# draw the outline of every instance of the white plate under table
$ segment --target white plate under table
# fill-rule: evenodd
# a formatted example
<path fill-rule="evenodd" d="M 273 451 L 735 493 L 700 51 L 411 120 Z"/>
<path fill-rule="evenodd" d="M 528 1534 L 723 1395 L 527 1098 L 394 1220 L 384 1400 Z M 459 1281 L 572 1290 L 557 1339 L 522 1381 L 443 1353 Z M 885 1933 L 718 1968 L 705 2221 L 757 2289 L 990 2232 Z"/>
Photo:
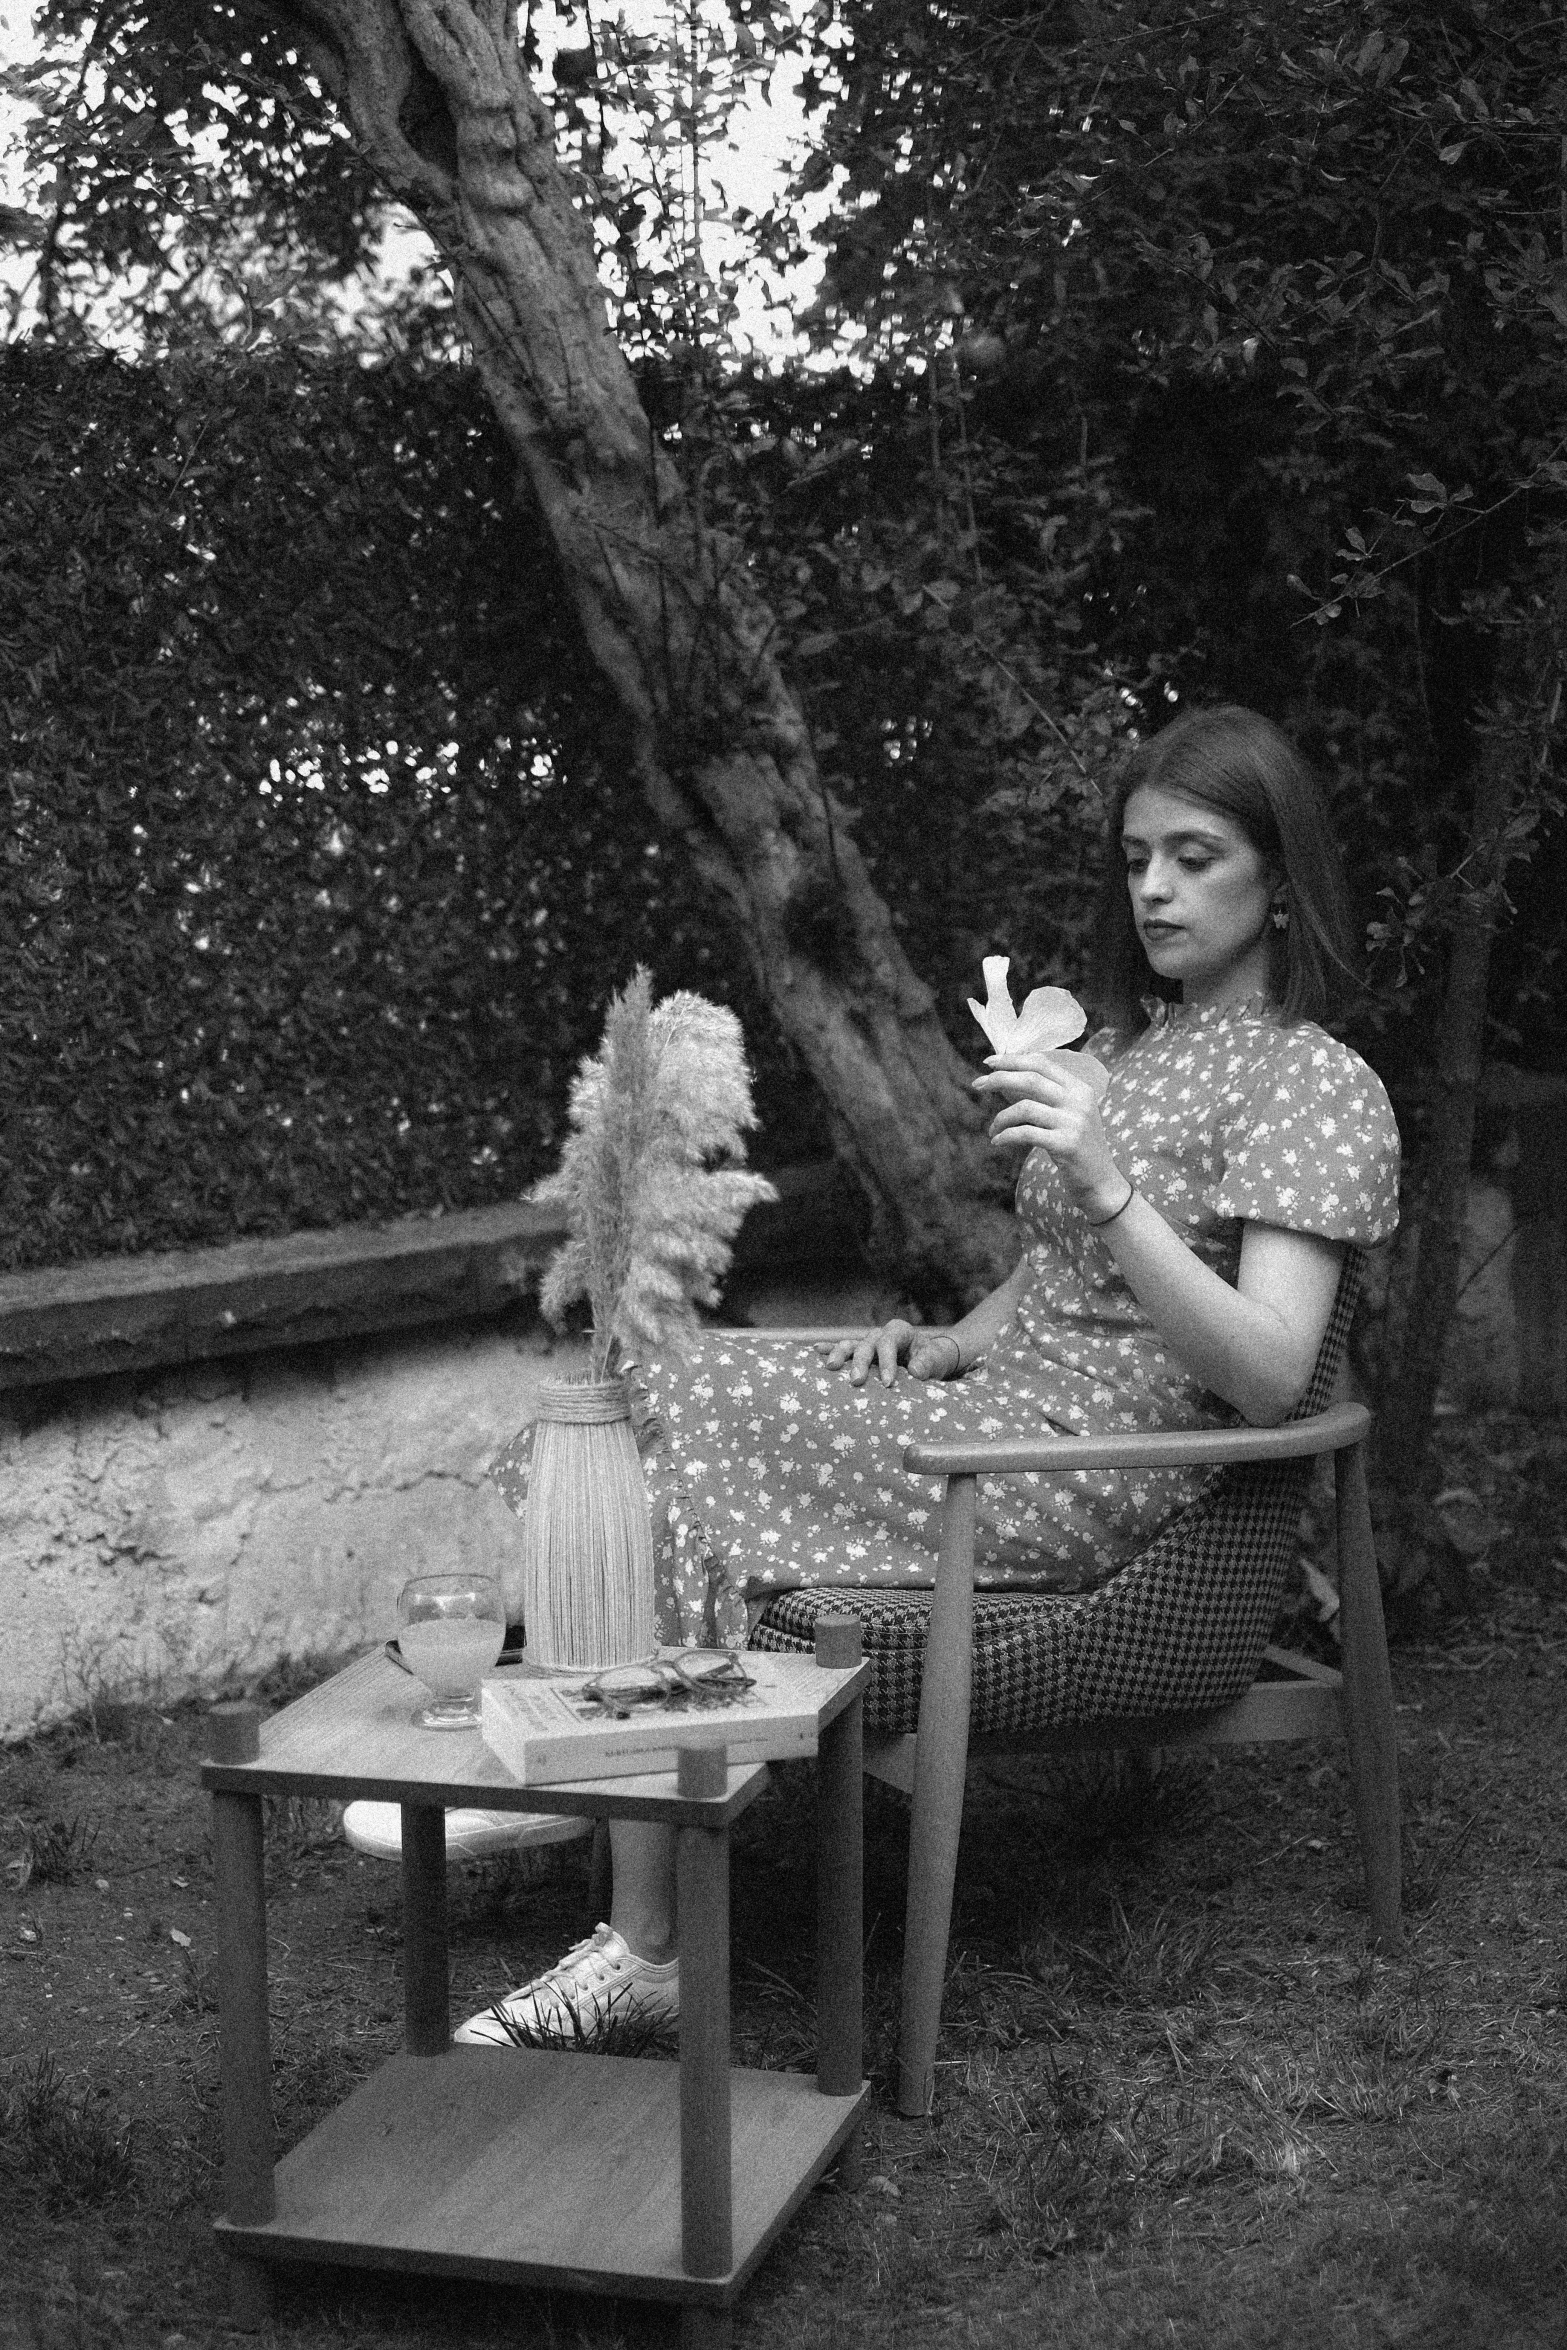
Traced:
<path fill-rule="evenodd" d="M 515 1782 L 475 1732 L 425 1732 L 412 1719 L 425 1693 L 378 1650 L 265 1721 L 247 1705 L 214 1709 L 214 1753 L 201 1775 L 214 1800 L 214 1857 L 220 1942 L 224 2211 L 216 2227 L 231 2264 L 235 2317 L 258 2324 L 270 2308 L 273 2263 L 340 2263 L 679 2302 L 687 2350 L 727 2341 L 734 2298 L 806 2194 L 836 2157 L 852 2170 L 866 2090 L 861 2079 L 861 1781 L 863 1665 L 842 1625 L 821 1644 L 839 1662 L 777 1657 L 818 1705 L 818 2071 L 816 2076 L 729 2066 L 729 1831 L 767 1784 L 766 1763 L 727 1768 L 721 1752 L 688 1750 L 679 1772 L 540 1787 Z M 446 1935 L 445 1808 L 466 1806 L 669 1823 L 676 1831 L 683 1992 L 678 2062 L 451 2046 Z M 406 2044 L 278 2163 L 273 2162 L 261 1805 L 266 1795 L 395 1801 L 401 1804 Z"/>

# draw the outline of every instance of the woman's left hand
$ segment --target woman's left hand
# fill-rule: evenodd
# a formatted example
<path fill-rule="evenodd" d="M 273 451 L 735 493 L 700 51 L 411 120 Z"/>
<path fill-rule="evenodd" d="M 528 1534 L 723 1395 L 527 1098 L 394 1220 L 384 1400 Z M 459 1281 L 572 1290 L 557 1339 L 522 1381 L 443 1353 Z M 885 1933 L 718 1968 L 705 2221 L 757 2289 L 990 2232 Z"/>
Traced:
<path fill-rule="evenodd" d="M 1092 1218 L 1109 1214 L 1123 1198 L 1126 1179 L 1112 1157 L 1099 1117 L 1099 1091 L 1086 1072 L 1081 1077 L 1070 1071 L 1071 1054 L 995 1054 L 987 1071 L 973 1081 L 976 1092 L 1006 1096 L 1005 1104 L 990 1126 L 991 1142 L 1003 1149 L 1045 1148 L 1060 1170 L 1076 1202 Z"/>

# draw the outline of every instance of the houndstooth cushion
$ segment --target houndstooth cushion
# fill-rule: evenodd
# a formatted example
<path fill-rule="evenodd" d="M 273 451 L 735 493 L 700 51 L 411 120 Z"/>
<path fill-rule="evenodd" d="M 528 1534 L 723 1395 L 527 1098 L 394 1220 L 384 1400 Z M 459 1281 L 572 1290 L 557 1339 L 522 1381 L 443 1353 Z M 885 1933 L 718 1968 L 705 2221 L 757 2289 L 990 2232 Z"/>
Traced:
<path fill-rule="evenodd" d="M 1250 1685 L 1265 1646 L 1293 1549 L 1313 1463 L 1306 1461 L 1231 1466 L 1215 1473 L 1197 1499 L 1139 1556 L 1097 1592 L 1084 1596 L 975 1593 L 971 1737 L 993 1737 L 1210 1708 L 1231 1702 Z M 809 1652 L 818 1615 L 853 1613 L 862 1623 L 871 1675 L 866 1700 L 866 1729 L 885 1736 L 917 1728 L 930 1592 L 845 1589 L 836 1585 L 782 1593 L 768 1604 L 751 1637 L 755 1648 Z M 1332 1395 L 1361 1279 L 1362 1258 L 1350 1250 L 1311 1382 L 1294 1417 L 1324 1410 Z"/>

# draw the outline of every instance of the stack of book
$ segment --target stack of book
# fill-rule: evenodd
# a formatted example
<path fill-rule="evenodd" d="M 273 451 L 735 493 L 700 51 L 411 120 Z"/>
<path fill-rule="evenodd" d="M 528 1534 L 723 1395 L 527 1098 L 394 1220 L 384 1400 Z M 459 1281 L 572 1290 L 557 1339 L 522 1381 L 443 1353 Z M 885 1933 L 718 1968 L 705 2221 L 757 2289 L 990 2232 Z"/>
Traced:
<path fill-rule="evenodd" d="M 675 1769 L 681 1748 L 723 1746 L 730 1765 L 814 1757 L 823 1708 L 855 1670 L 825 1670 L 810 1656 L 747 1651 L 743 1662 L 754 1686 L 698 1698 L 680 1695 L 614 1712 L 583 1697 L 584 1679 L 505 1676 L 484 1681 L 481 1696 L 482 1734 L 488 1746 L 519 1784 L 542 1786 L 592 1778 L 632 1776 Z"/>

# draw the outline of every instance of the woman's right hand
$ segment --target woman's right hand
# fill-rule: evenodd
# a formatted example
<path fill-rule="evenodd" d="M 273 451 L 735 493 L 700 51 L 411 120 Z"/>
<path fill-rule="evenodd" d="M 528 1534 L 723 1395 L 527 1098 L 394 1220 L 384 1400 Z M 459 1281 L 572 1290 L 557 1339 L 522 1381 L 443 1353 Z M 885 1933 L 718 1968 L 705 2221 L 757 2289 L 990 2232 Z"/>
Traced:
<path fill-rule="evenodd" d="M 898 1361 L 906 1359 L 910 1374 L 921 1379 L 942 1380 L 955 1376 L 962 1363 L 958 1340 L 949 1332 L 920 1329 L 902 1319 L 894 1319 L 857 1339 L 837 1341 L 828 1357 L 828 1368 L 848 1366 L 851 1385 L 865 1385 L 873 1360 L 883 1385 L 892 1386 Z"/>

